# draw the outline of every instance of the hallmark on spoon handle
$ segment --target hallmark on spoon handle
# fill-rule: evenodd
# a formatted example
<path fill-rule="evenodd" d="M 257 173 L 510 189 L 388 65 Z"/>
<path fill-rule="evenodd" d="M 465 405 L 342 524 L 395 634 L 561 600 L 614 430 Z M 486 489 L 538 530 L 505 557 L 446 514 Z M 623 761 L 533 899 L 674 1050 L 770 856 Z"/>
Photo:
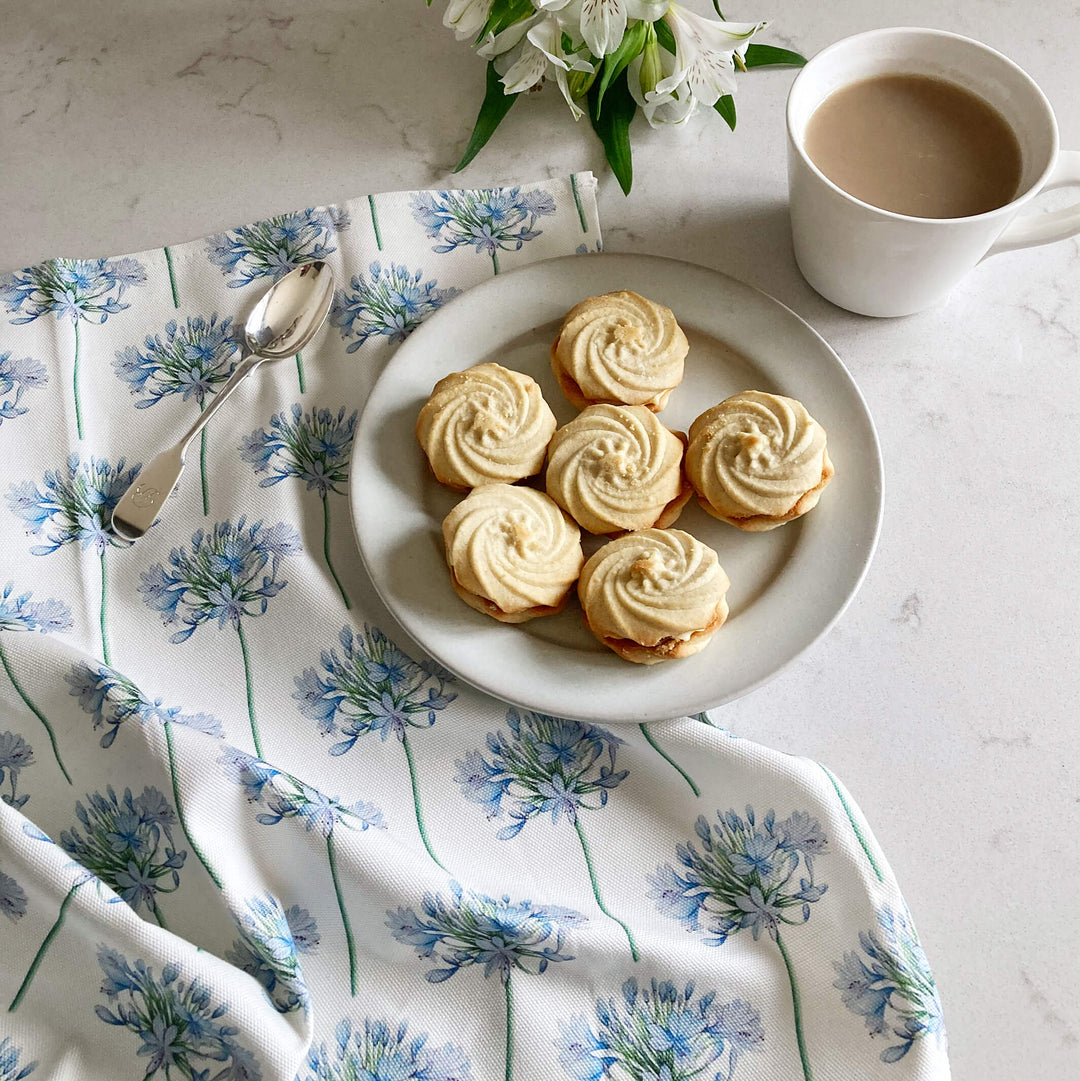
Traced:
<path fill-rule="evenodd" d="M 157 518 L 160 507 L 178 482 L 184 466 L 184 446 L 175 446 L 158 454 L 138 475 L 136 479 L 119 500 L 112 514 L 112 529 L 120 538 L 130 541 L 136 540 L 146 532 Z"/>

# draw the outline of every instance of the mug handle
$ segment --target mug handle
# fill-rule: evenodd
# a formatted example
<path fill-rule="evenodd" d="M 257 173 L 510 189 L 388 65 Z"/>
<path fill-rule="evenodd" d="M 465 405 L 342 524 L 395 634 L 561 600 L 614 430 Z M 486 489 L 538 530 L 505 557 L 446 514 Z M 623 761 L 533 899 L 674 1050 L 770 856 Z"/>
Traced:
<path fill-rule="evenodd" d="M 987 257 L 998 253 L 1055 242 L 1080 233 L 1080 202 L 1057 211 L 1042 213 L 1029 212 L 1018 215 L 1006 228 L 986 253 Z M 1080 151 L 1062 151 L 1048 180 L 1041 190 L 1045 191 L 1071 185 L 1080 185 Z"/>

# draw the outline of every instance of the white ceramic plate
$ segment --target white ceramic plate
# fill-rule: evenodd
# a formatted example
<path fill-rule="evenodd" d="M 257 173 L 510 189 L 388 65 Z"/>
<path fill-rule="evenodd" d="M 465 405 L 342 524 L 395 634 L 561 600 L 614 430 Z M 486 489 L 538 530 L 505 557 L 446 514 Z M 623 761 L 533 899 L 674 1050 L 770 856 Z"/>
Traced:
<path fill-rule="evenodd" d="M 402 625 L 432 656 L 467 682 L 513 704 L 547 714 L 601 722 L 645 722 L 699 712 L 734 699 L 773 677 L 828 630 L 852 598 L 866 571 L 877 539 L 882 511 L 882 465 L 874 426 L 859 390 L 835 353 L 815 331 L 779 302 L 718 272 L 678 261 L 631 254 L 595 254 L 549 260 L 497 277 L 465 293 L 428 319 L 398 350 L 378 379 L 358 426 L 351 470 L 351 509 L 363 561 L 380 596 Z M 645 667 L 627 662 L 600 645 L 585 628 L 575 599 L 560 615 L 505 625 L 466 606 L 452 590 L 444 555 L 440 522 L 461 496 L 437 483 L 413 434 L 416 416 L 438 378 L 481 362 L 492 360 L 535 377 L 561 425 L 576 415 L 552 376 L 548 351 L 566 311 L 588 295 L 630 289 L 672 308 L 691 343 L 683 380 L 660 417 L 668 427 L 684 431 L 704 409 L 741 390 L 756 389 L 797 397 L 827 430 L 829 450 L 837 472 L 816 509 L 795 522 L 765 534 L 746 533 L 708 516 L 692 500 L 676 524 L 715 548 L 731 580 L 729 620 L 705 649 L 692 657 Z"/>

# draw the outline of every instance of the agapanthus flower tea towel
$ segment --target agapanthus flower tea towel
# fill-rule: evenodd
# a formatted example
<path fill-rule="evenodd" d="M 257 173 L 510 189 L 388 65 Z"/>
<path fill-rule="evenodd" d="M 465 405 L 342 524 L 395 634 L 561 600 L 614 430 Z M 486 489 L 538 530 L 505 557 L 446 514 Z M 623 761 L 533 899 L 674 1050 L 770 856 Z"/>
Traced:
<path fill-rule="evenodd" d="M 480 695 L 407 643 L 365 580 L 351 535 L 346 487 L 357 414 L 386 359 L 420 321 L 478 281 L 533 260 L 601 247 L 591 174 L 514 188 L 389 194 L 278 216 L 198 241 L 119 258 L 54 260 L 0 277 L 0 663 L 0 1080 L 153 1078 L 195 1081 L 601 1081 L 947 1079 L 942 1011 L 930 971 L 893 876 L 853 801 L 827 769 L 730 737 L 719 713 L 657 724 L 600 726 L 521 711 Z M 108 532 L 110 510 L 149 456 L 181 435 L 235 368 L 242 319 L 261 290 L 293 266 L 318 258 L 331 263 L 339 285 L 329 323 L 302 356 L 264 368 L 193 448 L 186 476 L 155 527 L 134 546 Z"/>

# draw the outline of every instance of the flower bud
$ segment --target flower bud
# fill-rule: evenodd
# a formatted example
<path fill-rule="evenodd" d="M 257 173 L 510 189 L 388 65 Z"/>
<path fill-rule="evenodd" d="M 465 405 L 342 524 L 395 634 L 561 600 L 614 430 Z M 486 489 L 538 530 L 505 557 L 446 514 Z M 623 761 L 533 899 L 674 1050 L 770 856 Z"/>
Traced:
<path fill-rule="evenodd" d="M 639 76 L 640 88 L 644 96 L 655 90 L 657 84 L 663 77 L 663 73 L 657 37 L 654 27 L 650 24 L 647 31 L 646 40 L 642 53 L 642 59 Z"/>
<path fill-rule="evenodd" d="M 591 72 L 575 70 L 570 71 L 567 76 L 568 91 L 571 98 L 575 100 L 586 94 L 597 77 L 599 65 L 597 64 Z"/>

